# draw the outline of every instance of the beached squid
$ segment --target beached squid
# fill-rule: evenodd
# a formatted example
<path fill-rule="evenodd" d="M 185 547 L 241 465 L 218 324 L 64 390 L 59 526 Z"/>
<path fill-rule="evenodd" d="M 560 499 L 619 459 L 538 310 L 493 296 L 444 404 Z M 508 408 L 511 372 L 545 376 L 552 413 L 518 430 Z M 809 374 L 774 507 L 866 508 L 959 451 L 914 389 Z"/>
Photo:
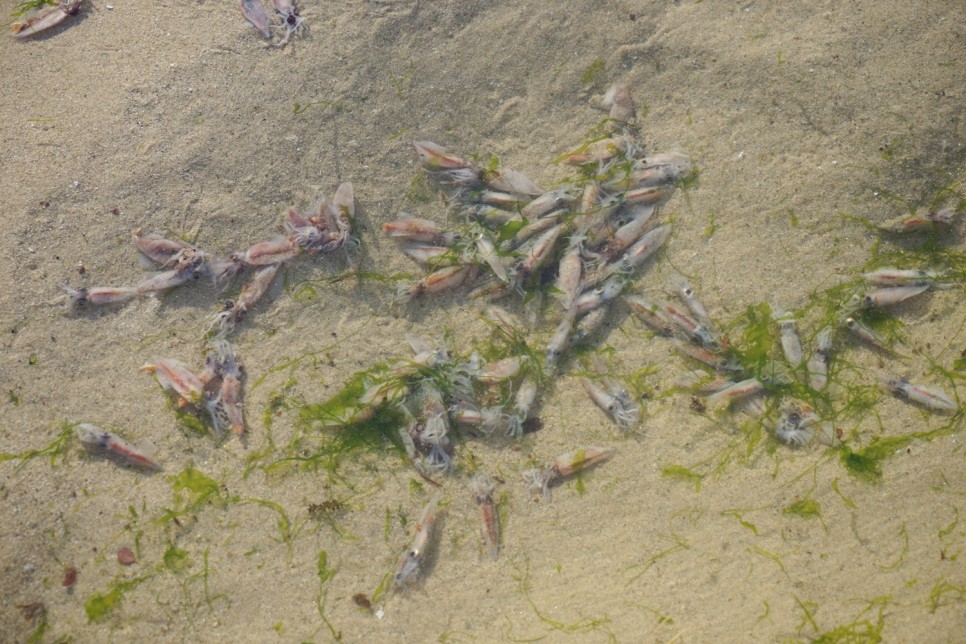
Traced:
<path fill-rule="evenodd" d="M 271 28 L 285 29 L 285 35 L 277 44 L 282 47 L 287 43 L 292 35 L 307 29 L 304 18 L 300 16 L 293 0 L 273 0 L 272 4 L 276 13 L 282 20 L 282 25 L 270 25 L 268 14 L 257 0 L 239 0 L 239 7 L 246 20 L 267 39 L 271 39 Z"/>
<path fill-rule="evenodd" d="M 78 14 L 83 0 L 68 0 L 62 3 L 56 0 L 50 4 L 39 2 L 37 12 L 31 17 L 24 21 L 13 22 L 12 29 L 16 38 L 25 38 L 47 30 Z"/>

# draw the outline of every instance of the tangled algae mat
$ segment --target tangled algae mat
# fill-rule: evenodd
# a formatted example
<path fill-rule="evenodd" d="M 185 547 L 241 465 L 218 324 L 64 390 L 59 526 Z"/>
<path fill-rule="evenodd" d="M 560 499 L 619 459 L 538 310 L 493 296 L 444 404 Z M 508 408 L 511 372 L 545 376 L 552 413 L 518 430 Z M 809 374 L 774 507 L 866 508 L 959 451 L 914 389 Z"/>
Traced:
<path fill-rule="evenodd" d="M 685 149 L 697 164 L 699 179 L 664 207 L 675 228 L 661 258 L 633 288 L 660 295 L 671 269 L 689 274 L 718 322 L 742 320 L 748 306 L 773 300 L 790 309 L 807 309 L 814 295 L 854 278 L 879 253 L 897 252 L 906 266 L 927 260 L 916 240 L 886 239 L 868 227 L 940 201 L 960 207 L 960 221 L 939 241 L 953 259 L 966 252 L 961 201 L 964 196 L 964 5 L 950 2 L 749 3 L 405 2 L 306 3 L 301 11 L 311 28 L 283 49 L 267 47 L 230 2 L 107 4 L 87 3 L 70 25 L 26 42 L 4 37 L 2 258 L 3 385 L 0 629 L 4 641 L 203 640 L 641 640 L 955 640 L 966 630 L 965 478 L 962 416 L 934 416 L 883 395 L 840 426 L 847 448 L 782 448 L 741 415 L 698 414 L 684 393 L 662 396 L 686 365 L 618 307 L 603 347 L 613 370 L 646 394 L 642 439 L 626 438 L 588 401 L 574 376 L 563 376 L 540 401 L 541 429 L 514 443 L 461 441 L 458 460 L 502 477 L 503 552 L 492 562 L 481 551 L 475 505 L 461 476 L 448 477 L 438 492 L 391 448 L 352 450 L 334 468 L 273 467 L 300 430 L 298 406 L 325 401 L 359 370 L 406 353 L 406 333 L 435 339 L 448 330 L 461 350 L 488 333 L 477 304 L 457 294 L 392 311 L 392 285 L 374 278 L 330 280 L 348 270 L 343 256 L 291 263 L 281 284 L 233 336 L 245 365 L 249 441 L 219 444 L 181 424 L 153 381 L 138 368 L 154 355 L 201 361 L 201 330 L 222 296 L 206 285 L 71 317 L 48 304 L 62 286 L 133 284 L 144 276 L 127 237 L 133 227 L 191 238 L 218 253 L 242 248 L 276 231 L 285 206 L 306 206 L 347 179 L 355 185 L 362 245 L 353 262 L 371 274 L 419 273 L 378 230 L 401 209 L 442 220 L 440 203 L 416 201 L 411 182 L 420 175 L 409 142 L 430 138 L 459 153 L 493 154 L 547 188 L 565 175 L 551 160 L 578 144 L 601 116 L 590 100 L 615 81 L 630 84 L 640 110 L 639 126 L 648 150 Z M 893 312 L 901 324 L 900 359 L 845 340 L 838 353 L 844 381 L 873 386 L 878 372 L 891 371 L 963 394 L 966 305 L 961 285 L 904 304 Z M 436 554 L 421 586 L 404 593 L 381 592 L 423 505 L 436 491 L 446 501 Z M 167 470 L 148 476 L 86 455 L 64 428 L 76 422 L 95 422 L 153 443 Z M 616 448 L 610 462 L 555 490 L 552 502 L 533 502 L 520 486 L 519 471 L 585 443 Z M 847 453 L 875 456 L 872 473 L 857 474 Z M 381 619 L 352 599 L 361 593 L 383 611 Z M 122 546 L 134 551 L 136 564 L 117 563 Z M 78 572 L 71 588 L 62 586 L 68 567 Z"/>

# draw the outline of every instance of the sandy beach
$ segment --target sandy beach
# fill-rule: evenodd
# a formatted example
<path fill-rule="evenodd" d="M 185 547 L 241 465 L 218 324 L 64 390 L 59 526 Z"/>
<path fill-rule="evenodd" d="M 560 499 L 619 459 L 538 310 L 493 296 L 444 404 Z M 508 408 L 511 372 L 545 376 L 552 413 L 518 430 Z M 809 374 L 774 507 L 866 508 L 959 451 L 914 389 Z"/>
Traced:
<path fill-rule="evenodd" d="M 581 641 L 960 641 L 966 628 L 966 451 L 963 440 L 966 387 L 966 4 L 959 2 L 477 2 L 402 0 L 298 2 L 307 27 L 283 46 L 264 40 L 228 1 L 113 3 L 96 0 L 58 27 L 28 39 L 0 38 L 5 90 L 0 106 L 4 195 L 0 216 L 2 356 L 0 360 L 0 641 Z M 647 151 L 689 154 L 697 171 L 661 209 L 672 237 L 626 290 L 672 301 L 669 277 L 686 274 L 722 331 L 737 339 L 766 304 L 796 311 L 807 351 L 815 345 L 829 291 L 894 258 L 904 268 L 947 269 L 950 283 L 889 308 L 891 351 L 837 334 L 830 390 L 837 416 L 808 445 L 794 449 L 776 442 L 769 423 L 740 412 L 705 409 L 680 382 L 691 366 L 618 302 L 593 349 L 642 404 L 639 433 L 623 433 L 586 397 L 575 359 L 539 395 L 532 428 L 519 440 L 456 439 L 455 471 L 431 483 L 385 440 L 340 454 L 337 461 L 304 461 L 333 433 L 304 422 L 304 409 L 332 398 L 357 372 L 411 355 L 408 334 L 467 354 L 493 334 L 467 290 L 394 306 L 397 283 L 424 274 L 381 230 L 402 211 L 451 225 L 443 198 L 423 177 L 411 142 L 428 139 L 481 163 L 493 156 L 549 190 L 570 176 L 559 157 L 579 147 L 604 118 L 600 98 L 615 82 L 629 85 L 638 110 L 636 127 Z M 222 257 L 280 233 L 286 208 L 308 209 L 349 180 L 355 189 L 358 248 L 288 261 L 274 287 L 230 336 L 244 367 L 245 438 L 220 442 L 179 421 L 173 403 L 141 366 L 162 356 L 202 367 L 207 323 L 239 289 L 222 291 L 206 281 L 119 305 L 68 311 L 52 303 L 67 287 L 132 286 L 147 275 L 130 240 L 132 228 L 183 239 Z M 153 445 L 164 471 L 147 474 L 86 453 L 73 434 L 76 423 L 92 423 Z M 534 500 L 520 473 L 585 444 L 614 448 L 614 457 Z M 392 578 L 422 508 L 437 494 L 442 504 L 430 555 L 414 588 L 392 590 Z M 477 470 L 495 477 L 502 535 L 497 559 L 485 555 L 469 475 Z M 936 414 L 880 391 L 880 373 L 940 388 L 959 405 L 955 414 Z M 957 212 L 952 224 L 906 237 L 882 233 L 882 223 L 944 207 Z M 541 353 L 560 316 L 548 302 L 526 340 Z M 528 312 L 518 297 L 502 303 L 524 319 Z M 118 562 L 120 548 L 132 549 L 134 564 Z"/>

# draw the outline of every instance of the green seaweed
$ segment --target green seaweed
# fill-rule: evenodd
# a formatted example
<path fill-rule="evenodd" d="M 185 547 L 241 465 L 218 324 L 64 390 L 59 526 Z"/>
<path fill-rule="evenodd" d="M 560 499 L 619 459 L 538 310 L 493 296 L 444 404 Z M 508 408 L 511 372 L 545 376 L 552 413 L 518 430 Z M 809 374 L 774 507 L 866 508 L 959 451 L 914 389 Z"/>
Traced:
<path fill-rule="evenodd" d="M 266 431 L 265 441 L 261 448 L 250 450 L 245 457 L 245 466 L 242 473 L 242 480 L 247 479 L 254 470 L 261 468 L 264 472 L 266 467 L 265 462 L 273 456 L 275 452 L 275 446 L 270 433 Z"/>
<path fill-rule="evenodd" d="M 831 482 L 831 487 L 836 494 L 841 498 L 844 504 L 848 507 L 852 509 L 857 509 L 857 506 L 851 498 L 847 497 L 839 490 L 838 483 L 838 479 L 836 478 Z"/>
<path fill-rule="evenodd" d="M 346 104 L 324 99 L 320 99 L 303 104 L 296 102 L 293 105 L 293 114 L 300 115 L 313 106 L 320 105 L 326 108 L 332 108 L 337 113 L 341 112 L 346 109 Z"/>
<path fill-rule="evenodd" d="M 407 68 L 402 74 L 398 75 L 389 70 L 389 79 L 395 91 L 397 98 L 401 99 L 405 99 L 408 94 L 413 76 L 417 68 L 414 61 L 408 60 Z"/>
<path fill-rule="evenodd" d="M 299 423 L 309 427 L 319 426 L 328 430 L 319 444 L 309 446 L 302 438 L 296 438 L 289 446 L 288 454 L 266 467 L 273 469 L 286 464 L 309 470 L 315 470 L 321 467 L 334 475 L 342 456 L 359 449 L 382 451 L 388 446 L 401 455 L 405 453 L 397 431 L 405 422 L 404 412 L 396 406 L 382 405 L 363 415 L 353 414 L 348 422 L 335 426 L 332 421 L 341 418 L 337 415 L 338 409 L 345 409 L 345 399 L 337 395 L 337 399 L 318 405 L 306 405 L 299 412 Z"/>
<path fill-rule="evenodd" d="M 675 464 L 669 464 L 661 468 L 661 474 L 663 477 L 670 478 L 685 482 L 694 484 L 696 492 L 700 492 L 701 482 L 705 476 L 693 470 L 683 466 Z"/>
<path fill-rule="evenodd" d="M 165 551 L 163 555 L 163 567 L 176 574 L 184 573 L 190 568 L 191 564 L 189 553 L 185 550 L 177 548 L 175 545 L 171 544 Z"/>
<path fill-rule="evenodd" d="M 784 575 L 790 580 L 791 579 L 779 555 L 773 553 L 758 546 L 751 546 L 746 550 L 760 555 L 775 562 L 779 567 Z"/>
<path fill-rule="evenodd" d="M 317 599 L 317 610 L 321 619 L 329 630 L 334 640 L 340 640 L 341 637 L 339 633 L 325 615 L 324 606 L 327 594 L 327 584 L 337 572 L 336 569 L 328 567 L 328 553 L 323 550 L 319 552 L 317 563 L 317 575 L 320 585 L 319 595 Z"/>
<path fill-rule="evenodd" d="M 50 466 L 55 466 L 58 458 L 62 460 L 66 458 L 71 446 L 71 441 L 74 435 L 75 424 L 64 422 L 61 426 L 59 433 L 52 441 L 42 448 L 16 453 L 0 453 L 0 463 L 10 460 L 19 459 L 18 469 L 34 458 L 49 456 Z"/>
<path fill-rule="evenodd" d="M 293 376 L 278 389 L 270 394 L 268 402 L 263 413 L 263 425 L 266 431 L 270 431 L 272 429 L 274 418 L 291 409 L 293 404 L 290 400 L 292 394 L 292 390 L 297 382 L 297 379 Z"/>
<path fill-rule="evenodd" d="M 710 239 L 718 229 L 718 213 L 711 211 L 708 215 L 708 223 L 703 230 L 702 233 L 706 241 Z"/>
<path fill-rule="evenodd" d="M 415 204 L 427 204 L 431 202 L 436 198 L 436 194 L 428 179 L 426 174 L 417 174 L 410 182 L 404 194 L 405 201 Z"/>
<path fill-rule="evenodd" d="M 134 588 L 151 578 L 151 574 L 131 579 L 116 582 L 106 593 L 94 593 L 85 601 L 84 606 L 87 617 L 89 623 L 100 621 L 112 613 L 117 607 L 125 592 Z"/>
<path fill-rule="evenodd" d="M 876 565 L 880 570 L 888 571 L 897 569 L 902 563 L 906 554 L 909 549 L 909 538 L 905 523 L 903 523 L 899 531 L 899 535 L 903 537 L 903 547 L 895 562 L 887 565 L 877 564 Z"/>
<path fill-rule="evenodd" d="M 232 501 L 241 504 L 252 503 L 273 510 L 278 516 L 276 524 L 280 537 L 280 542 L 285 544 L 289 549 L 290 555 L 294 538 L 294 534 L 291 522 L 282 506 L 275 502 L 263 499 L 255 498 L 233 498 Z"/>
<path fill-rule="evenodd" d="M 804 518 L 821 518 L 820 504 L 812 498 L 805 498 L 798 500 L 787 506 L 782 510 L 782 514 L 787 515 L 792 515 Z"/>
<path fill-rule="evenodd" d="M 497 237 L 494 241 L 494 243 L 499 244 L 507 241 L 511 239 L 523 228 L 527 225 L 528 221 L 524 218 L 522 218 L 509 221 L 501 226 L 498 231 Z"/>
<path fill-rule="evenodd" d="M 860 612 L 852 622 L 818 634 L 812 641 L 823 644 L 831 644 L 861 642 L 873 644 L 883 641 L 882 632 L 885 626 L 885 609 L 891 598 L 887 596 L 882 596 L 871 600 L 868 606 Z M 873 607 L 878 609 L 875 619 L 875 623 L 863 616 L 871 611 Z"/>
<path fill-rule="evenodd" d="M 522 566 L 513 560 L 509 560 L 515 571 L 511 575 L 527 602 L 538 619 L 552 630 L 567 634 L 579 634 L 602 630 L 609 635 L 609 639 L 616 640 L 614 634 L 604 627 L 612 620 L 607 616 L 596 618 L 584 618 L 570 623 L 559 621 L 550 617 L 541 610 L 531 596 L 532 584 L 530 580 L 530 566 L 529 559 L 525 558 Z"/>
<path fill-rule="evenodd" d="M 829 409 L 825 415 L 827 420 L 859 420 L 871 414 L 878 419 L 879 415 L 877 410 L 878 404 L 883 399 L 883 394 L 879 387 L 860 383 L 836 381 L 839 387 L 838 409 Z M 879 418 L 878 424 L 881 431 L 883 424 Z"/>
<path fill-rule="evenodd" d="M 353 375 L 340 391 L 323 403 L 303 405 L 299 410 L 299 421 L 306 425 L 319 425 L 323 427 L 344 427 L 352 423 L 354 418 L 359 411 L 359 400 L 377 378 L 381 377 L 385 369 L 384 365 L 376 365 L 368 370 L 359 372 Z"/>
<path fill-rule="evenodd" d="M 767 383 L 775 379 L 768 377 L 769 372 L 775 369 L 774 362 L 769 359 L 776 344 L 773 334 L 770 305 L 763 302 L 755 305 L 747 305 L 743 315 L 727 325 L 728 330 L 740 327 L 740 333 L 730 344 L 727 349 L 727 354 L 738 360 L 749 378 L 752 374 Z"/>
<path fill-rule="evenodd" d="M 227 505 L 228 500 L 219 483 L 203 474 L 199 469 L 189 466 L 180 473 L 169 478 L 172 484 L 174 495 L 174 507 L 165 509 L 159 518 L 154 521 L 158 524 L 166 524 L 170 521 L 195 513 L 205 505 L 209 503 L 223 507 Z"/>
<path fill-rule="evenodd" d="M 722 476 L 731 462 L 736 459 L 741 463 L 750 464 L 756 460 L 756 455 L 760 453 L 757 448 L 763 442 L 767 435 L 763 423 L 763 419 L 754 418 L 745 420 L 738 425 L 738 432 L 733 432 L 729 441 L 710 457 L 695 465 L 698 467 L 714 463 L 711 473 L 714 477 Z"/>
<path fill-rule="evenodd" d="M 814 617 L 813 613 L 817 611 L 819 607 L 817 603 L 804 601 L 794 595 L 793 596 L 797 604 L 803 613 L 802 621 L 798 627 L 797 632 L 800 636 L 807 623 L 813 630 L 817 632 L 819 627 Z"/>
<path fill-rule="evenodd" d="M 686 540 L 676 534 L 672 533 L 670 536 L 675 543 L 664 550 L 659 552 L 640 563 L 629 566 L 627 570 L 630 571 L 640 567 L 642 569 L 628 581 L 628 585 L 641 577 L 659 560 L 681 550 L 690 550 L 690 546 Z"/>
<path fill-rule="evenodd" d="M 924 432 L 916 432 L 902 436 L 887 438 L 880 438 L 874 442 L 858 451 L 854 451 L 845 444 L 839 448 L 841 460 L 850 474 L 864 480 L 874 482 L 880 480 L 882 475 L 879 463 L 899 453 L 910 443 L 916 440 L 928 440 L 951 433 L 957 430 L 956 424 L 951 423 L 935 430 Z"/>
<path fill-rule="evenodd" d="M 891 598 L 887 596 L 878 597 L 870 601 L 869 605 L 858 614 L 852 623 L 834 628 L 820 633 L 814 614 L 818 609 L 818 605 L 813 602 L 804 602 L 795 595 L 796 602 L 803 613 L 802 621 L 798 629 L 798 634 L 801 635 L 806 625 L 810 625 L 817 634 L 809 639 L 813 642 L 820 642 L 824 644 L 861 642 L 876 643 L 882 641 L 882 631 L 885 625 L 884 620 L 884 611 Z M 873 607 L 879 608 L 874 623 L 862 616 L 871 611 Z"/>
<path fill-rule="evenodd" d="M 862 453 L 855 452 L 845 444 L 839 448 L 841 460 L 847 471 L 854 477 L 870 482 L 877 482 L 881 479 L 882 473 L 877 461 Z"/>
<path fill-rule="evenodd" d="M 961 586 L 949 583 L 944 578 L 940 578 L 933 586 L 926 601 L 926 605 L 929 609 L 931 614 L 935 613 L 939 607 L 946 605 L 953 602 L 960 602 L 966 599 L 966 585 Z"/>
<path fill-rule="evenodd" d="M 720 516 L 731 516 L 738 520 L 740 525 L 752 531 L 755 536 L 758 536 L 757 526 L 749 521 L 744 520 L 742 515 L 738 509 L 731 509 L 729 510 L 724 510 L 720 512 Z"/>
<path fill-rule="evenodd" d="M 937 532 L 937 538 L 943 547 L 941 551 L 943 560 L 955 561 L 958 559 L 959 551 L 954 552 L 950 552 L 949 548 L 954 545 L 958 545 L 961 543 L 957 534 L 953 534 L 958 525 L 959 517 L 958 508 L 953 506 L 953 510 L 955 514 L 955 518 L 944 528 L 940 528 Z M 955 537 L 947 544 L 946 538 L 952 534 Z"/>
<path fill-rule="evenodd" d="M 903 145 L 902 141 L 892 140 L 880 147 L 880 157 L 884 160 L 892 160 L 896 153 L 902 149 Z M 880 194 L 885 191 L 879 191 Z"/>
<path fill-rule="evenodd" d="M 606 80 L 606 65 L 602 59 L 598 58 L 585 68 L 581 76 L 581 84 L 586 87 L 593 85 L 598 85 L 602 83 Z"/>
<path fill-rule="evenodd" d="M 201 419 L 198 412 L 189 407 L 185 407 L 179 408 L 169 399 L 172 408 L 178 423 L 185 431 L 189 435 L 207 436 L 214 433 L 207 423 Z"/>
<path fill-rule="evenodd" d="M 209 548 L 206 548 L 203 554 L 203 563 L 201 571 L 190 577 L 190 580 L 200 578 L 203 583 L 203 587 L 206 603 L 210 610 L 214 610 L 213 604 L 216 599 L 223 599 L 230 604 L 230 601 L 227 594 L 221 593 L 215 595 L 211 595 L 209 585 L 209 576 L 210 572 L 209 563 Z"/>

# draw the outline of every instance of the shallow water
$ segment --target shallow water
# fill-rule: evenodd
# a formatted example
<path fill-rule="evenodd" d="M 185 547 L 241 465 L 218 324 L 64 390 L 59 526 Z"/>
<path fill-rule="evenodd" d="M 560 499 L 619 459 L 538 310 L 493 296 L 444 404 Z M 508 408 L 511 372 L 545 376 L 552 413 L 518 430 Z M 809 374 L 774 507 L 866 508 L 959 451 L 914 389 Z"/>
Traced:
<path fill-rule="evenodd" d="M 685 150 L 700 169 L 698 179 L 662 209 L 675 228 L 662 256 L 637 279 L 636 290 L 661 297 L 674 270 L 689 275 L 717 321 L 725 325 L 762 301 L 810 311 L 800 324 L 809 345 L 822 317 L 809 296 L 856 277 L 875 250 L 912 249 L 918 242 L 881 237 L 867 227 L 938 202 L 960 206 L 960 219 L 941 244 L 964 254 L 963 5 L 946 3 L 642 3 L 423 3 L 419 2 L 309 3 L 301 10 L 312 30 L 283 49 L 267 48 L 231 3 L 85 7 L 72 25 L 27 42 L 2 39 L 6 81 L 0 126 L 4 141 L 3 272 L 2 453 L 21 454 L 51 444 L 66 423 L 93 422 L 153 443 L 166 470 L 150 477 L 86 456 L 74 441 L 64 456 L 0 462 L 1 639 L 21 641 L 43 629 L 43 641 L 153 638 L 256 641 L 452 639 L 787 640 L 853 632 L 894 641 L 956 639 L 966 626 L 963 507 L 962 415 L 941 418 L 881 395 L 869 412 L 836 424 L 851 450 L 952 425 L 947 434 L 898 444 L 875 482 L 850 474 L 838 452 L 816 442 L 795 451 L 777 445 L 740 414 L 698 414 L 686 393 L 663 395 L 687 366 L 625 310 L 615 310 L 604 354 L 614 370 L 646 394 L 643 438 L 625 438 L 587 398 L 572 372 L 539 399 L 540 429 L 514 444 L 468 440 L 459 444 L 457 461 L 502 477 L 503 545 L 493 562 L 481 550 L 475 504 L 463 476 L 448 477 L 437 491 L 388 447 L 352 452 L 336 472 L 270 468 L 299 430 L 297 405 L 329 399 L 356 372 L 407 353 L 406 333 L 434 339 L 449 331 L 460 351 L 488 335 L 478 303 L 456 294 L 393 310 L 393 285 L 376 279 L 329 281 L 349 269 L 345 256 L 291 261 L 283 281 L 232 336 L 245 366 L 249 442 L 216 443 L 179 425 L 169 403 L 140 366 L 158 355 L 201 364 L 204 326 L 224 296 L 206 285 L 176 290 L 167 297 L 69 316 L 49 304 L 61 286 L 134 284 L 144 276 L 128 236 L 132 228 L 191 237 L 211 252 L 226 253 L 277 233 L 286 206 L 307 207 L 345 180 L 355 185 L 362 246 L 352 257 L 357 269 L 385 275 L 419 272 L 379 230 L 402 209 L 444 221 L 442 202 L 419 200 L 411 140 L 431 139 L 460 154 L 493 155 L 548 188 L 567 175 L 553 160 L 578 145 L 603 116 L 592 103 L 614 81 L 631 85 L 648 151 Z M 905 338 L 898 358 L 846 341 L 838 350 L 840 384 L 873 384 L 881 371 L 963 392 L 962 371 L 951 372 L 966 347 L 966 305 L 959 287 L 930 293 L 895 308 Z M 435 553 L 420 588 L 377 596 L 378 618 L 352 600 L 359 592 L 373 598 L 409 542 L 417 513 L 436 492 L 445 502 Z M 552 502 L 533 502 L 519 483 L 521 471 L 586 443 L 616 448 L 611 461 L 555 489 Z M 193 507 L 186 473 L 200 472 L 220 486 Z M 90 621 L 91 600 L 123 586 L 116 604 Z M 308 507 L 335 500 L 344 507 L 315 520 Z M 124 545 L 136 550 L 138 563 L 123 568 L 115 554 Z M 25 619 L 17 605 L 45 605 L 46 618 Z M 73 589 L 61 586 L 66 565 L 79 571 Z M 937 379 L 930 358 L 959 380 Z M 553 323 L 545 321 L 533 337 L 548 337 Z"/>

